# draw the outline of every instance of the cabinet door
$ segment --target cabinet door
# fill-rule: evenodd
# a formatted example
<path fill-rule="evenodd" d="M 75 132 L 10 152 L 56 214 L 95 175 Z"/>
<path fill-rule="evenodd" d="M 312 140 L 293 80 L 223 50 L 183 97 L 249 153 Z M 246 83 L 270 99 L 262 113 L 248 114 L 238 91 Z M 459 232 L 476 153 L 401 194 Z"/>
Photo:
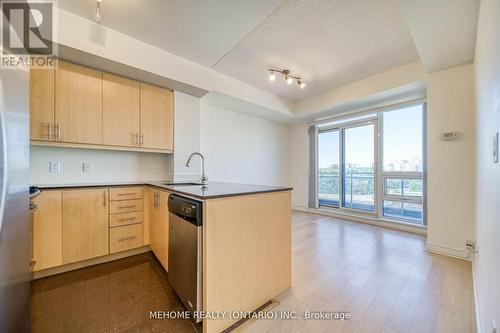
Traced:
<path fill-rule="evenodd" d="M 56 123 L 55 140 L 65 142 L 95 144 L 102 144 L 102 72 L 88 68 L 65 62 L 60 61 L 56 70 L 55 83 L 55 117 Z"/>
<path fill-rule="evenodd" d="M 143 189 L 143 239 L 144 245 L 150 245 L 150 226 L 152 217 L 153 207 L 153 191 L 150 187 L 146 186 Z"/>
<path fill-rule="evenodd" d="M 140 142 L 140 93 L 139 82 L 106 73 L 103 73 L 103 144 L 110 145 L 133 147 L 139 146 Z"/>
<path fill-rule="evenodd" d="M 141 139 L 142 147 L 147 148 L 156 149 L 173 150 L 173 93 L 169 90 L 146 84 L 141 83 Z"/>
<path fill-rule="evenodd" d="M 37 206 L 33 216 L 33 258 L 35 261 L 34 270 L 36 271 L 57 266 L 62 264 L 62 192 L 59 190 L 45 190 L 39 195 L 33 201 Z"/>
<path fill-rule="evenodd" d="M 159 254 L 158 258 L 161 264 L 162 264 L 166 271 L 168 271 L 168 254 L 169 232 L 169 222 L 168 201 L 169 193 L 160 190 L 159 201 L 159 237 L 160 241 L 159 248 Z"/>
<path fill-rule="evenodd" d="M 55 111 L 54 104 L 55 75 L 53 69 L 30 69 L 30 140 L 42 140 L 49 141 L 54 139 L 54 128 L 52 127 L 54 124 Z"/>
<path fill-rule="evenodd" d="M 149 243 L 150 247 L 158 259 L 160 253 L 159 250 L 160 239 L 159 234 L 159 195 L 160 191 L 154 190 L 152 192 L 152 197 L 150 211 L 149 237 Z"/>
<path fill-rule="evenodd" d="M 89 259 L 108 254 L 108 222 L 107 189 L 84 189 L 82 190 L 71 190 L 63 191 L 62 195 L 63 211 L 63 264 Z"/>

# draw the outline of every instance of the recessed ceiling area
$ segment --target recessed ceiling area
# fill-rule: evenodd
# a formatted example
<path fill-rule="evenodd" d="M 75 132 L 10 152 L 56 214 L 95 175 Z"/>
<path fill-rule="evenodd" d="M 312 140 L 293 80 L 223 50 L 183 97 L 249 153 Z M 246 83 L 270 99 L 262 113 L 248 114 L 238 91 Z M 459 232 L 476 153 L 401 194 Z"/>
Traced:
<path fill-rule="evenodd" d="M 121 0 L 102 0 L 102 12 L 100 24 L 193 62 L 207 67 L 294 103 L 322 93 L 416 61 L 421 61 L 425 69 L 429 72 L 473 61 L 478 0 L 443 0 L 437 1 L 381 0 L 169 0 L 126 1 Z M 90 20 L 94 19 L 96 0 L 58 1 L 61 8 Z M 291 75 L 302 77 L 307 86 L 302 90 L 295 83 L 287 85 L 281 75 L 273 83 L 269 79 L 268 68 L 289 69 Z"/>
<path fill-rule="evenodd" d="M 174 54 L 205 66 L 211 67 L 218 61 L 246 35 L 250 32 L 281 4 L 282 0 L 160 0 L 143 0 L 135 1 L 113 0 L 102 0 L 101 24 L 108 27 Z M 94 20 L 96 0 L 64 0 L 58 2 L 59 7 L 90 20 Z"/>
<path fill-rule="evenodd" d="M 351 0 L 347 1 L 337 0 L 326 1 L 322 0 L 285 0 L 282 4 L 215 66 L 216 70 L 293 101 L 300 100 L 316 94 L 411 62 L 419 58 L 397 0 Z M 269 82 L 266 67 L 288 68 L 294 75 L 303 77 L 308 86 L 304 89 L 297 89 L 296 85 L 288 86 L 279 78 L 274 82 Z"/>

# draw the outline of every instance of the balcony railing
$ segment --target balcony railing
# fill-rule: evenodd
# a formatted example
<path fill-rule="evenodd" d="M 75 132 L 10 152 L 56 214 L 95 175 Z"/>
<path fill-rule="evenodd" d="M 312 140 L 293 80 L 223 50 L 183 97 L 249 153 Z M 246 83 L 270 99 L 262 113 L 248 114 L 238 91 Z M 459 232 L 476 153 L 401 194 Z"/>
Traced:
<path fill-rule="evenodd" d="M 370 211 L 374 211 L 374 178 L 375 176 L 373 172 L 359 172 L 353 170 L 346 172 L 344 182 L 344 202 L 343 206 L 345 207 Z M 320 205 L 333 206 L 339 206 L 339 172 L 319 172 L 318 177 L 318 183 L 319 201 Z"/>
<path fill-rule="evenodd" d="M 348 171 L 345 175 L 343 192 L 344 196 L 343 207 L 368 211 L 374 211 L 375 207 L 375 174 L 372 172 L 364 172 Z M 339 198 L 340 180 L 340 176 L 338 172 L 318 172 L 318 196 L 319 204 L 323 206 L 339 207 L 341 198 Z M 396 205 L 385 202 L 383 210 L 384 216 L 399 218 L 416 222 L 421 224 L 422 218 L 422 210 L 417 208 L 416 209 L 410 208 L 405 205 Z"/>

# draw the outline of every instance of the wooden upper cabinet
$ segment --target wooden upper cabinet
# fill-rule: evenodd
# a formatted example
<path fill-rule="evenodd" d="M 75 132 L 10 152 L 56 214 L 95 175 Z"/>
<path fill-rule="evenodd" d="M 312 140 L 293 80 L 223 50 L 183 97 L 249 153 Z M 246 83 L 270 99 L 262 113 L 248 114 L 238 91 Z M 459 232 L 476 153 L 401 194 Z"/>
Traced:
<path fill-rule="evenodd" d="M 45 190 L 33 200 L 37 207 L 33 216 L 33 256 L 35 261 L 34 270 L 36 271 L 57 266 L 62 264 L 62 192 L 59 190 Z"/>
<path fill-rule="evenodd" d="M 173 92 L 167 89 L 154 86 L 147 84 L 141 83 L 141 146 L 144 148 L 169 150 L 173 150 Z"/>
<path fill-rule="evenodd" d="M 102 144 L 103 131 L 102 120 L 102 72 L 85 67 L 62 61 L 59 62 L 55 77 L 55 122 L 56 120 L 55 137 L 56 141 L 75 143 Z"/>
<path fill-rule="evenodd" d="M 106 73 L 103 73 L 103 144 L 130 147 L 138 147 L 140 143 L 140 86 L 139 82 Z"/>
<path fill-rule="evenodd" d="M 88 189 L 66 190 L 62 191 L 63 221 L 62 231 L 63 238 L 63 264 L 75 262 L 109 254 L 108 225 L 108 189 L 100 189 Z"/>
<path fill-rule="evenodd" d="M 35 140 L 41 140 L 50 141 L 54 139 L 54 123 L 55 119 L 54 96 L 54 88 L 55 74 L 53 69 L 30 69 L 30 139 Z"/>
<path fill-rule="evenodd" d="M 140 82 L 60 60 L 56 69 L 32 69 L 30 75 L 30 139 L 41 145 L 61 145 L 69 147 L 102 148 L 107 149 L 165 152 L 173 152 L 174 131 L 173 112 L 173 92 L 167 89 Z"/>

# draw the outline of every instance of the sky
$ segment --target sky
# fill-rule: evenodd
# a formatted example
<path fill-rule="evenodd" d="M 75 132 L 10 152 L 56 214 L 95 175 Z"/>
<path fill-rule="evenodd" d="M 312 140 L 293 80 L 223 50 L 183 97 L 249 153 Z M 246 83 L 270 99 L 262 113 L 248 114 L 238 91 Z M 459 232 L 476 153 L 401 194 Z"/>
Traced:
<path fill-rule="evenodd" d="M 416 156 L 422 157 L 422 106 L 418 105 L 384 113 L 383 127 L 384 131 L 383 135 L 384 165 L 391 163 L 398 163 L 403 159 L 411 160 Z M 345 129 L 345 143 L 346 163 L 358 164 L 360 166 L 372 166 L 374 159 L 374 125 L 367 125 L 360 127 Z M 319 167 L 325 167 L 339 163 L 339 135 L 337 131 L 319 134 L 318 145 L 318 149 Z"/>

